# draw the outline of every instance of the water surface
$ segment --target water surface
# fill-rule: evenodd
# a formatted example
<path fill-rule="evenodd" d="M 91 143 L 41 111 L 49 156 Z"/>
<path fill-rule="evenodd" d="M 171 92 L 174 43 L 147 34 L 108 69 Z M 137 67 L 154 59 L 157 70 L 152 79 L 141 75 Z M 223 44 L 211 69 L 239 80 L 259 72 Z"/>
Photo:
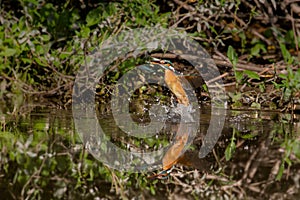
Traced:
<path fill-rule="evenodd" d="M 156 160 L 157 168 L 146 170 L 142 173 L 128 172 L 122 172 L 111 169 L 100 162 L 87 151 L 75 129 L 71 111 L 49 108 L 34 108 L 23 114 L 14 115 L 10 114 L 1 114 L 0 144 L 1 148 L 0 159 L 0 188 L 1 198 L 8 199 L 26 198 L 30 199 L 43 198 L 59 198 L 70 199 L 74 198 L 95 199 L 104 197 L 108 199 L 114 199 L 118 197 L 133 197 L 154 198 L 153 193 L 162 198 L 182 198 L 191 199 L 215 197 L 221 199 L 231 198 L 236 199 L 273 199 L 277 198 L 292 199 L 299 199 L 300 161 L 300 115 L 294 115 L 276 112 L 253 111 L 249 110 L 240 111 L 228 110 L 225 123 L 221 136 L 212 150 L 205 158 L 199 158 L 199 151 L 212 117 L 209 108 L 201 108 L 200 127 L 188 150 L 184 153 L 167 179 L 148 179 L 148 177 L 158 172 L 161 165 L 161 160 Z M 103 109 L 100 113 L 98 119 L 102 128 L 114 144 L 127 151 L 138 151 L 143 152 L 156 150 L 168 146 L 176 134 L 178 127 L 176 120 L 170 120 L 162 131 L 148 138 L 139 139 L 126 135 L 115 123 L 113 117 L 109 111 Z"/>

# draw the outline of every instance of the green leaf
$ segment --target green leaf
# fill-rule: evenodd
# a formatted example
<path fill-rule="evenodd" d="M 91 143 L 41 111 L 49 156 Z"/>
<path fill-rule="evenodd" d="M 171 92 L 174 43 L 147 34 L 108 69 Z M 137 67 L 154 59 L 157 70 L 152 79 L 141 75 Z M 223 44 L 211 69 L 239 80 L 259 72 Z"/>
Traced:
<path fill-rule="evenodd" d="M 81 36 L 84 38 L 88 38 L 90 34 L 90 29 L 87 27 L 83 27 L 81 30 Z"/>
<path fill-rule="evenodd" d="M 90 169 L 89 174 L 90 175 L 89 178 L 86 179 L 89 181 L 93 181 L 94 179 L 94 173 L 93 169 Z"/>
<path fill-rule="evenodd" d="M 237 102 L 241 100 L 242 96 L 243 95 L 239 92 L 237 93 L 229 93 L 229 95 L 231 98 L 233 102 Z"/>
<path fill-rule="evenodd" d="M 37 45 L 35 49 L 35 50 L 37 54 L 42 55 L 44 54 L 44 50 L 42 45 Z"/>
<path fill-rule="evenodd" d="M 285 166 L 284 168 L 284 162 L 282 162 L 279 169 L 277 176 L 276 175 L 276 180 L 279 181 L 282 177 L 284 170 Z"/>
<path fill-rule="evenodd" d="M 22 61 L 26 64 L 31 64 L 32 62 L 32 60 L 27 58 L 21 58 Z"/>
<path fill-rule="evenodd" d="M 254 47 L 251 48 L 251 56 L 259 56 L 261 51 L 263 52 L 267 52 L 264 44 L 260 43 L 256 43 Z"/>
<path fill-rule="evenodd" d="M 43 34 L 45 35 L 41 35 L 42 40 L 46 42 L 50 40 L 51 36 L 50 38 L 50 35 Z"/>
<path fill-rule="evenodd" d="M 225 153 L 225 157 L 226 161 L 229 161 L 232 157 L 236 149 L 236 145 L 235 140 L 236 142 L 235 134 L 236 134 L 240 133 L 235 129 L 233 129 L 233 131 L 230 143 L 226 148 Z"/>
<path fill-rule="evenodd" d="M 213 26 L 209 26 L 209 27 L 213 33 L 215 33 L 217 36 L 218 34 L 214 27 Z"/>
<path fill-rule="evenodd" d="M 206 84 L 203 84 L 202 87 L 204 91 L 208 92 L 208 88 Z"/>
<path fill-rule="evenodd" d="M 288 64 L 292 64 L 294 59 L 293 58 L 290 53 L 287 49 L 285 45 L 281 43 L 280 42 L 280 47 L 282 54 L 284 58 L 284 61 Z"/>
<path fill-rule="evenodd" d="M 292 162 L 289 158 L 288 156 L 286 159 L 285 157 L 285 161 L 290 167 L 292 164 Z"/>
<path fill-rule="evenodd" d="M 264 83 L 263 83 L 259 84 L 260 93 L 261 92 L 265 92 L 266 91 L 266 87 Z"/>
<path fill-rule="evenodd" d="M 154 186 L 151 185 L 150 187 L 150 191 L 152 195 L 155 195 L 156 194 Z"/>
<path fill-rule="evenodd" d="M 65 59 L 70 57 L 71 54 L 72 56 L 72 53 L 70 52 L 61 52 L 61 54 L 59 56 L 60 59 Z"/>
<path fill-rule="evenodd" d="M 100 14 L 104 12 L 100 10 L 102 9 L 99 7 L 95 9 L 90 11 L 88 14 L 86 18 L 87 26 L 92 26 L 99 23 L 101 19 L 101 15 Z"/>
<path fill-rule="evenodd" d="M 34 59 L 38 65 L 39 63 L 40 66 L 44 66 L 44 67 L 48 66 L 44 57 L 43 60 L 41 56 L 40 58 L 34 58 Z"/>
<path fill-rule="evenodd" d="M 225 151 L 225 155 L 226 161 L 229 161 L 232 157 L 233 153 L 234 154 L 236 147 L 235 143 L 236 142 L 232 141 L 231 142 L 227 147 Z"/>
<path fill-rule="evenodd" d="M 0 55 L 8 57 L 15 55 L 17 51 L 15 50 L 17 49 L 9 48 L 5 48 L 7 49 L 3 49 L 5 50 L 1 52 Z"/>
<path fill-rule="evenodd" d="M 257 134 L 249 133 L 250 134 L 245 134 L 241 136 L 241 138 L 246 139 L 251 139 L 257 136 Z"/>
<path fill-rule="evenodd" d="M 251 104 L 251 108 L 260 109 L 261 109 L 261 104 L 259 103 L 254 102 Z"/>
<path fill-rule="evenodd" d="M 241 71 L 235 71 L 235 77 L 237 82 L 240 83 L 244 76 L 244 73 Z"/>
<path fill-rule="evenodd" d="M 228 48 L 227 52 L 227 56 L 232 64 L 233 64 L 234 69 L 235 68 L 237 63 L 237 54 L 232 46 L 230 45 Z"/>
<path fill-rule="evenodd" d="M 260 77 L 256 72 L 248 70 L 244 70 L 244 72 L 249 78 L 253 79 L 260 80 Z"/>

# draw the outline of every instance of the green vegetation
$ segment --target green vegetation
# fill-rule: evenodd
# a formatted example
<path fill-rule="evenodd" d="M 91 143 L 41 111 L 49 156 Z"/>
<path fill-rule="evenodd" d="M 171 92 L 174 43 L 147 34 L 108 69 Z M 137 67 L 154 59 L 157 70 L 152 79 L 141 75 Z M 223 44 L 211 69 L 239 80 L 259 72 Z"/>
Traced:
<path fill-rule="evenodd" d="M 23 101 L 34 99 L 33 96 L 48 98 L 47 99 L 63 106 L 68 106 L 70 101 L 72 85 L 75 76 L 80 66 L 85 64 L 86 55 L 92 53 L 95 48 L 108 38 L 126 29 L 154 26 L 158 24 L 166 28 L 179 28 L 186 31 L 210 52 L 221 72 L 229 74 L 222 76 L 227 85 L 234 84 L 237 90 L 228 93 L 234 109 L 246 106 L 258 109 L 265 108 L 290 108 L 289 104 L 298 94 L 299 88 L 296 83 L 299 78 L 291 76 L 297 70 L 299 62 L 298 57 L 299 35 L 293 28 L 295 22 L 289 18 L 287 14 L 293 12 L 289 7 L 284 8 L 280 5 L 266 4 L 264 5 L 254 1 L 247 2 L 241 1 L 190 1 L 184 2 L 171 0 L 164 2 L 140 0 L 110 1 L 99 2 L 93 1 L 89 3 L 68 1 L 64 2 L 31 0 L 1 1 L 0 51 L 1 100 L 11 101 L 12 107 L 10 111 L 17 111 Z M 137 64 L 129 60 L 130 65 L 120 62 L 121 67 L 115 68 L 107 75 L 105 84 L 111 84 L 128 70 Z M 262 20 L 261 16 L 270 16 L 269 21 Z M 102 93 L 110 89 L 107 85 L 102 89 Z M 270 90 L 274 89 L 272 85 L 277 86 L 270 96 Z M 293 79 L 295 83 L 286 84 Z M 272 95 L 276 95 L 282 98 L 276 98 Z"/>
<path fill-rule="evenodd" d="M 150 1 L 125 1 L 122 3 L 95 3 L 91 4 L 65 2 L 67 3 L 51 1 L 26 0 L 20 1 L 2 2 L 3 6 L 1 10 L 0 45 L 0 49 L 1 99 L 11 98 L 12 99 L 19 95 L 25 95 L 29 96 L 33 95 L 46 96 L 59 99 L 61 105 L 65 104 L 71 96 L 72 83 L 79 67 L 85 62 L 85 55 L 89 54 L 95 47 L 109 37 L 129 27 L 131 28 L 149 26 L 159 23 L 163 25 L 167 25 L 168 13 L 159 13 L 159 7 Z"/>
<path fill-rule="evenodd" d="M 125 199 L 138 196 L 149 197 L 155 194 L 162 198 L 170 197 L 178 191 L 185 191 L 179 195 L 189 195 L 189 198 L 246 198 L 248 194 L 260 195 L 267 200 L 279 184 L 295 182 L 295 188 L 280 187 L 279 194 L 295 194 L 299 180 L 295 175 L 299 174 L 300 154 L 299 130 L 290 123 L 295 118 L 290 112 L 299 112 L 300 84 L 299 49 L 300 44 L 298 6 L 294 1 L 277 2 L 269 0 L 264 1 L 222 0 L 186 0 L 142 0 L 106 1 L 4 0 L 0 2 L 0 175 L 0 195 L 12 199 L 93 199 L 100 197 L 115 199 L 116 197 Z M 125 30 L 146 27 L 153 27 L 157 26 L 184 31 L 207 50 L 215 62 L 221 74 L 229 99 L 229 108 L 261 110 L 287 111 L 286 117 L 279 115 L 271 120 L 264 120 L 270 127 L 267 134 L 256 127 L 261 124 L 261 119 L 249 120 L 254 123 L 253 128 L 247 127 L 245 132 L 234 125 L 230 126 L 227 133 L 221 138 L 213 152 L 204 163 L 213 160 L 212 168 L 198 169 L 199 163 L 191 168 L 187 166 L 179 168 L 166 180 L 148 179 L 149 174 L 135 173 L 125 173 L 110 169 L 99 162 L 84 150 L 68 115 L 49 116 L 42 122 L 27 114 L 33 111 L 30 105 L 70 108 L 73 82 L 80 67 L 86 64 L 87 56 L 93 53 L 96 48 L 108 39 Z M 96 91 L 99 98 L 98 103 L 106 103 L 110 98 L 112 87 L 122 75 L 137 65 L 143 64 L 152 53 L 139 57 L 130 56 L 115 61 L 112 69 L 105 72 L 105 76 L 100 79 Z M 139 117 L 148 105 L 147 98 L 155 96 L 156 100 L 170 102 L 170 95 L 161 86 L 148 87 L 144 86 L 134 93 L 131 102 L 144 105 L 131 109 Z M 161 144 L 152 138 L 132 141 L 137 147 L 144 145 L 154 149 L 161 145 L 165 146 L 168 137 L 159 136 Z M 197 95 L 202 102 L 209 101 L 209 92 L 206 85 L 202 86 Z M 188 64 L 176 58 L 170 58 L 177 70 L 185 72 Z M 124 139 L 115 142 L 126 149 Z M 256 192 L 262 188 L 268 192 L 265 196 Z M 197 143 L 192 147 L 196 150 L 202 144 Z M 206 178 L 201 178 L 204 170 L 208 173 Z M 167 60 L 170 52 L 164 52 Z M 265 147 L 272 144 L 267 153 Z M 266 154 L 276 156 L 267 158 Z M 162 53 L 156 49 L 153 53 Z"/>

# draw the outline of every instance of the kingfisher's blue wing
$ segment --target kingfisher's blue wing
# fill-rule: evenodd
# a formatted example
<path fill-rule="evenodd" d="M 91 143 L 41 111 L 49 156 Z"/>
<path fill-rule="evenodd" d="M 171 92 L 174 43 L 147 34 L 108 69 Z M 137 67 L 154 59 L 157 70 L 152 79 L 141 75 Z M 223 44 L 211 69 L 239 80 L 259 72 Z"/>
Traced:
<path fill-rule="evenodd" d="M 142 64 L 144 65 L 139 65 L 138 68 L 144 72 L 147 73 L 155 73 L 155 70 L 152 65 L 151 67 L 151 64 Z"/>

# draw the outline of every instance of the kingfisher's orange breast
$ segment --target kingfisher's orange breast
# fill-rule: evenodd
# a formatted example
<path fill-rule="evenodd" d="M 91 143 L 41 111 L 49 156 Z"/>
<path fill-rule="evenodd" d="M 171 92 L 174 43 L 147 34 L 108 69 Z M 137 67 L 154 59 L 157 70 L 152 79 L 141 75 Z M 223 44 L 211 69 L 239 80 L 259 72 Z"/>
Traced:
<path fill-rule="evenodd" d="M 175 94 L 178 99 L 178 102 L 186 106 L 190 105 L 189 104 L 189 101 L 186 92 L 184 90 L 179 78 L 170 70 L 166 70 L 165 73 L 165 81 L 168 86 L 173 93 Z"/>

